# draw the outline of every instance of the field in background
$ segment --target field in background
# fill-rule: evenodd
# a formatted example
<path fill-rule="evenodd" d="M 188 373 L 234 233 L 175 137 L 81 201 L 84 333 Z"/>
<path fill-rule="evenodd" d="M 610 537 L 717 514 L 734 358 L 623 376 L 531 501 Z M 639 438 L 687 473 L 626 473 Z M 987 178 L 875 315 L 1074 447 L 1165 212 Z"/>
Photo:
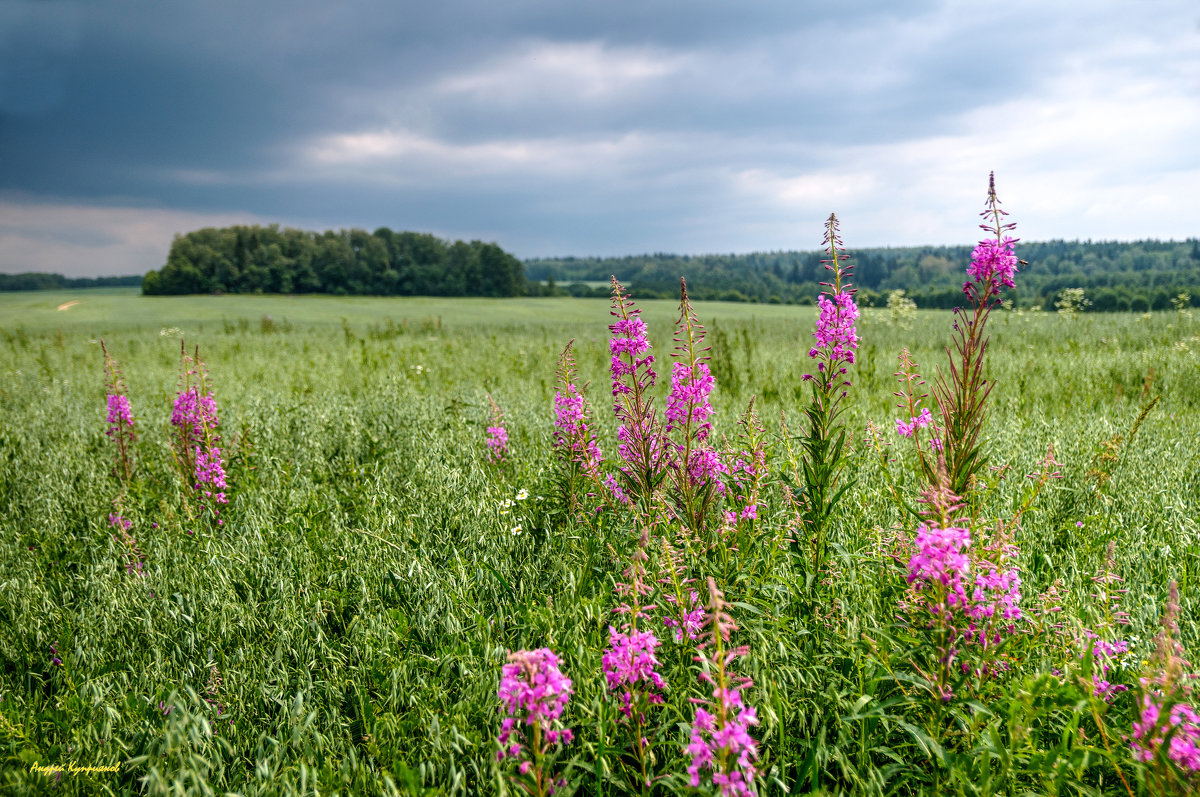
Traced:
<path fill-rule="evenodd" d="M 44 787 L 32 762 L 127 763 L 120 776 L 65 779 L 67 789 L 180 789 L 276 793 L 285 783 L 299 791 L 436 789 L 461 794 L 497 791 L 495 689 L 506 649 L 554 646 L 577 687 L 572 722 L 585 729 L 603 710 L 603 680 L 590 654 L 605 644 L 614 570 L 604 544 L 565 520 L 553 496 L 551 440 L 555 358 L 571 337 L 600 422 L 605 455 L 615 449 L 607 370 L 608 304 L 594 299 L 409 299 L 249 296 L 149 298 L 114 290 L 0 294 L 0 628 L 0 754 L 0 791 Z M 1184 640 L 1195 651 L 1200 583 L 1200 320 L 1185 313 L 1062 316 L 997 311 L 990 324 L 989 375 L 996 381 L 986 433 L 993 462 L 1013 465 L 1010 483 L 993 500 L 1005 506 L 1052 443 L 1063 474 L 1026 518 L 1019 540 L 1027 597 L 1060 582 L 1069 607 L 1085 602 L 1109 541 L 1115 542 L 1137 656 L 1146 657 L 1170 580 L 1181 583 Z M 868 308 L 858 328 L 863 339 L 846 421 L 853 432 L 855 487 L 840 511 L 828 618 L 789 615 L 786 565 L 730 597 L 746 607 L 739 619 L 749 640 L 768 789 L 801 777 L 812 787 L 857 788 L 852 772 L 873 754 L 839 763 L 831 742 L 865 685 L 850 671 L 835 685 L 802 666 L 796 642 L 828 624 L 847 646 L 893 613 L 870 556 L 905 519 L 890 501 L 880 467 L 861 439 L 870 420 L 894 440 L 896 355 L 906 346 L 931 378 L 954 321 L 950 312 L 920 311 L 910 320 Z M 768 431 L 777 436 L 781 412 L 798 431 L 815 308 L 700 302 L 696 311 L 711 333 L 716 434 L 734 435 L 736 418 L 753 394 Z M 197 529 L 182 515 L 166 437 L 182 338 L 201 347 L 220 405 L 232 490 L 223 528 Z M 138 427 L 140 468 L 129 513 L 147 564 L 144 579 L 129 576 L 107 520 L 117 483 L 109 474 L 100 337 L 121 364 Z M 506 413 L 513 458 L 499 475 L 486 462 L 487 391 Z M 675 304 L 647 301 L 644 305 L 664 396 Z M 571 776 L 589 793 L 613 786 L 586 763 L 604 758 L 584 739 Z M 216 666 L 225 713 L 217 720 L 204 701 Z M 775 492 L 763 522 L 786 523 L 790 513 Z M 670 666 L 681 691 L 693 676 L 682 653 Z M 1154 396 L 1162 397 L 1128 445 L 1133 420 Z M 49 663 L 52 642 L 67 664 L 69 679 Z"/>

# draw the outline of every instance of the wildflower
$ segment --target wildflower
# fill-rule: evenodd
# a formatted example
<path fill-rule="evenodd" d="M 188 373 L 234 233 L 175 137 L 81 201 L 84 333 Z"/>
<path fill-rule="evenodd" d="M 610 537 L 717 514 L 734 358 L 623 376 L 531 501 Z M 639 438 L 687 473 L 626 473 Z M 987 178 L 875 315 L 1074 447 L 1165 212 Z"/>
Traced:
<path fill-rule="evenodd" d="M 668 616 L 663 618 L 663 622 L 666 627 L 674 629 L 674 638 L 677 643 L 682 642 L 685 634 L 689 640 L 698 640 L 707 621 L 707 616 L 704 606 L 700 602 L 698 593 L 694 590 L 690 590 L 689 598 L 692 609 L 682 614 L 680 621 Z M 667 595 L 666 600 L 671 603 L 675 603 L 674 596 Z"/>
<path fill-rule="evenodd" d="M 571 743 L 574 738 L 572 729 L 561 727 L 560 719 L 573 693 L 571 680 L 560 671 L 558 658 L 548 647 L 535 650 L 510 652 L 503 668 L 500 686 L 497 695 L 505 712 L 497 742 L 496 761 L 501 762 L 508 758 L 520 759 L 518 771 L 521 775 L 533 775 L 537 794 L 552 794 L 556 788 L 566 785 L 564 779 L 556 779 L 543 769 L 545 756 L 554 748 Z"/>
<path fill-rule="evenodd" d="M 614 276 L 612 280 L 612 314 L 617 319 L 610 327 L 610 371 L 615 413 L 620 424 L 618 431 L 618 454 L 623 463 L 620 468 L 629 487 L 637 493 L 636 500 L 647 509 L 659 480 L 663 464 L 663 443 L 653 411 L 650 391 L 658 377 L 653 369 L 654 360 L 646 334 L 646 326 L 632 300 Z"/>
<path fill-rule="evenodd" d="M 1160 631 L 1156 638 L 1156 650 L 1148 664 L 1148 672 L 1141 678 L 1142 694 L 1140 717 L 1133 725 L 1130 744 L 1136 758 L 1146 762 L 1153 762 L 1170 736 L 1170 740 L 1166 747 L 1166 758 L 1189 775 L 1200 772 L 1200 717 L 1191 702 L 1191 687 L 1185 674 L 1187 663 L 1183 658 L 1183 649 L 1176 637 L 1178 633 L 1179 596 L 1177 583 L 1172 581 Z"/>
<path fill-rule="evenodd" d="M 503 462 L 508 452 L 508 443 L 509 439 L 508 432 L 502 424 L 503 415 L 499 407 L 488 393 L 488 400 L 491 407 L 491 425 L 486 427 L 488 437 L 486 441 L 489 461 L 495 464 L 499 464 Z"/>
<path fill-rule="evenodd" d="M 115 441 L 117 446 L 116 458 L 117 472 L 127 483 L 131 477 L 133 468 L 132 445 L 137 439 L 131 407 L 125 392 L 125 387 L 116 363 L 101 339 L 100 343 L 105 360 L 107 415 L 108 428 L 105 434 Z"/>
<path fill-rule="evenodd" d="M 665 683 L 656 669 L 660 664 L 654 653 L 660 642 L 651 631 L 638 631 L 622 632 L 610 625 L 610 645 L 602 657 L 602 666 L 610 691 L 619 692 L 622 701 L 621 712 L 628 718 L 632 718 L 635 691 L 645 696 L 649 705 L 663 704 L 661 693 L 665 688 Z"/>
<path fill-rule="evenodd" d="M 970 545 L 970 534 L 967 529 L 955 527 L 943 528 L 921 524 L 918 528 L 914 543 L 916 551 L 909 560 L 907 580 L 911 584 L 917 581 L 936 582 L 951 588 L 951 592 L 961 604 L 966 602 L 962 587 L 962 580 L 969 570 L 970 562 L 965 552 Z"/>
<path fill-rule="evenodd" d="M 207 388 L 207 377 L 204 364 L 199 358 L 198 346 L 194 356 L 189 356 L 185 347 L 181 351 L 181 387 L 174 400 L 170 423 L 175 429 L 173 443 L 176 463 L 197 494 L 218 504 L 226 504 L 226 477 L 220 447 L 218 407 L 213 391 Z M 192 376 L 197 377 L 196 384 L 192 383 Z"/>
<path fill-rule="evenodd" d="M 127 397 L 120 394 L 108 393 L 107 398 L 108 409 L 107 420 L 110 426 L 106 433 L 110 437 L 124 429 L 128 429 L 131 433 L 134 426 L 130 405 Z"/>
<path fill-rule="evenodd" d="M 907 437 L 911 437 L 916 429 L 925 428 L 929 426 L 933 420 L 931 412 L 929 408 L 923 408 L 920 414 L 911 418 L 909 422 L 905 422 L 900 419 L 896 419 L 897 431 L 901 436 Z"/>
<path fill-rule="evenodd" d="M 57 642 L 52 642 L 49 647 L 50 655 L 50 664 L 53 666 L 62 667 L 63 665 L 57 646 Z"/>
<path fill-rule="evenodd" d="M 808 545 L 810 572 L 820 572 L 827 557 L 830 521 L 834 507 L 846 491 L 836 486 L 846 456 L 844 424 L 838 422 L 842 399 L 846 397 L 850 382 L 846 375 L 848 366 L 854 363 L 859 340 L 855 324 L 859 314 L 849 279 L 852 269 L 842 245 L 836 216 L 831 214 L 825 225 L 824 241 L 829 258 L 823 262 L 832 275 L 832 283 L 823 283 L 827 289 L 818 299 L 820 313 L 814 334 L 816 345 L 809 350 L 809 357 L 817 361 L 816 374 L 806 374 L 803 380 L 813 382 L 811 403 L 805 410 L 809 428 L 800 441 L 804 460 L 803 465 L 804 499 L 800 509 L 806 533 L 800 536 Z"/>
<path fill-rule="evenodd" d="M 1001 287 L 1015 288 L 1013 278 L 1018 268 L 1018 259 L 1013 252 L 1018 239 L 1005 236 L 1001 240 L 981 240 L 973 251 L 971 263 L 968 267 L 968 274 L 987 296 L 994 296 L 999 294 Z M 963 286 L 969 296 L 973 286 L 969 282 Z"/>
<path fill-rule="evenodd" d="M 692 699 L 696 706 L 688 744 L 683 750 L 690 758 L 687 769 L 692 787 L 699 788 L 702 770 L 712 771 L 711 781 L 723 797 L 755 794 L 754 785 L 758 755 L 757 743 L 748 730 L 758 724 L 756 709 L 746 704 L 742 692 L 753 685 L 749 678 L 737 675 L 729 669 L 734 660 L 749 653 L 745 646 L 726 651 L 725 644 L 736 627 L 726 611 L 727 606 L 713 579 L 708 578 L 710 597 L 708 619 L 710 627 L 702 644 L 702 655 L 697 658 L 707 667 L 701 673 L 701 680 L 713 687 L 711 700 Z"/>

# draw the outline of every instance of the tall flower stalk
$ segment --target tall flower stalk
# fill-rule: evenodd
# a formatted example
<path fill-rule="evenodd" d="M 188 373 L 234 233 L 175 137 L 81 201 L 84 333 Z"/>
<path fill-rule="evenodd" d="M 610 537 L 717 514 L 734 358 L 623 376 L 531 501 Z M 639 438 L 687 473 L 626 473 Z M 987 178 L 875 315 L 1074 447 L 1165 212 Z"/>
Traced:
<path fill-rule="evenodd" d="M 498 465 L 503 463 L 508 453 L 508 433 L 503 423 L 503 414 L 499 406 L 489 393 L 487 396 L 490 407 L 489 414 L 489 425 L 486 430 L 488 436 L 486 441 L 489 462 Z"/>
<path fill-rule="evenodd" d="M 181 366 L 180 385 L 174 403 L 170 423 L 173 428 L 171 436 L 176 465 L 183 480 L 191 486 L 203 509 L 209 509 L 215 517 L 219 512 L 218 505 L 228 504 L 226 476 L 220 444 L 218 406 L 197 346 L 193 355 L 189 355 L 185 345 L 181 343 Z"/>
<path fill-rule="evenodd" d="M 651 787 L 649 714 L 652 707 L 662 705 L 666 684 L 659 671 L 661 664 L 656 655 L 660 642 L 652 631 L 638 626 L 641 621 L 649 619 L 648 612 L 658 607 L 642 603 L 654 590 L 647 577 L 649 533 L 644 525 L 637 546 L 624 573 L 627 580 L 616 584 L 616 592 L 621 604 L 613 611 L 626 619 L 619 626 L 609 626 L 610 643 L 602 657 L 602 667 L 610 693 L 616 695 L 620 702 L 619 710 L 628 729 L 640 790 L 644 793 Z"/>
<path fill-rule="evenodd" d="M 1129 743 L 1136 759 L 1147 763 L 1154 793 L 1191 793 L 1200 786 L 1200 715 L 1192 701 L 1192 689 L 1182 646 L 1178 641 L 1180 608 L 1178 585 L 1172 581 L 1161 628 L 1155 640 L 1156 648 L 1140 681 L 1141 689 L 1138 718 L 1133 725 Z"/>
<path fill-rule="evenodd" d="M 115 470 L 123 486 L 127 486 L 132 477 L 134 464 L 133 457 L 133 445 L 137 439 L 134 421 L 129 401 L 125 393 L 126 389 L 117 364 L 102 339 L 100 343 L 105 362 L 105 383 L 107 406 L 107 436 L 114 440 L 117 446 Z"/>
<path fill-rule="evenodd" d="M 709 511 L 715 499 L 724 493 L 724 486 L 718 477 L 726 468 L 710 442 L 713 410 L 709 398 L 715 382 L 708 365 L 708 347 L 704 346 L 705 331 L 688 299 L 686 283 L 682 278 L 680 285 L 681 300 L 674 340 L 671 386 L 664 415 L 666 420 L 664 431 L 669 437 L 671 472 L 671 491 L 680 519 L 693 533 L 700 534 L 704 529 Z"/>
<path fill-rule="evenodd" d="M 705 633 L 696 659 L 702 666 L 700 680 L 712 689 L 710 699 L 691 698 L 696 707 L 690 731 L 690 742 L 683 750 L 690 760 L 687 770 L 692 788 L 699 787 L 703 771 L 711 772 L 711 782 L 723 797 L 738 797 L 756 794 L 754 781 L 757 774 L 758 744 L 750 734 L 750 728 L 758 724 L 755 707 L 746 704 L 743 693 L 753 685 L 750 678 L 737 674 L 731 666 L 736 659 L 749 653 L 747 646 L 729 648 L 730 634 L 737 628 L 728 612 L 724 597 L 711 576 L 708 580 L 708 629 Z"/>
<path fill-rule="evenodd" d="M 808 422 L 807 434 L 799 440 L 802 454 L 798 479 L 804 485 L 799 501 L 803 527 L 802 532 L 808 547 L 808 562 L 814 573 L 822 569 L 827 555 L 829 529 L 834 508 L 850 484 L 841 482 L 841 473 L 845 465 L 845 426 L 838 421 L 843 401 L 851 384 L 847 374 L 848 366 L 854 364 L 859 341 L 856 327 L 859 311 L 853 297 L 854 291 L 850 282 L 852 267 L 844 250 L 836 217 L 832 213 L 826 223 L 824 239 L 828 259 L 822 261 L 831 275 L 832 282 L 821 283 L 828 289 L 818 298 L 819 316 L 814 336 L 816 344 L 809 351 L 809 357 L 816 362 L 816 374 L 805 374 L 804 379 L 812 384 L 812 399 L 805 411 Z"/>
<path fill-rule="evenodd" d="M 573 693 L 573 683 L 560 670 L 558 657 L 548 648 L 510 652 L 503 668 L 498 695 L 504 713 L 498 738 L 497 763 L 509 758 L 519 761 L 514 783 L 534 797 L 547 797 L 566 785 L 565 779 L 553 774 L 550 757 L 556 750 L 574 740 L 572 729 L 562 726 L 561 717 Z"/>
<path fill-rule="evenodd" d="M 968 312 L 955 311 L 958 317 L 954 324 L 953 349 L 946 348 L 950 359 L 948 373 L 938 370 L 933 390 L 940 414 L 946 465 L 952 491 L 966 497 L 973 487 L 977 476 L 986 465 L 986 457 L 979 444 L 986 411 L 986 401 L 994 384 L 985 378 L 983 367 L 988 341 L 985 330 L 991 310 L 1000 304 L 999 294 L 1002 288 L 1014 286 L 1013 278 L 1020 262 L 1013 253 L 1017 240 L 1008 235 L 1017 225 L 1005 221 L 1008 212 L 1001 210 L 993 172 L 990 176 L 985 210 L 979 214 L 986 220 L 979 227 L 990 235 L 975 247 L 968 271 L 970 281 L 964 283 L 963 290 L 971 305 Z"/>
<path fill-rule="evenodd" d="M 620 424 L 618 431 L 618 449 L 623 485 L 613 484 L 615 494 L 626 494 L 645 518 L 650 517 L 656 494 L 664 477 L 664 453 L 661 429 L 653 408 L 653 400 L 650 394 L 657 377 L 653 368 L 654 358 L 640 311 L 614 276 L 612 280 L 612 315 L 616 320 L 610 327 L 610 370 L 615 414 Z"/>
<path fill-rule="evenodd" d="M 560 355 L 557 369 L 558 387 L 554 397 L 555 423 L 553 447 L 561 469 L 564 504 L 572 511 L 578 509 L 581 490 L 590 487 L 598 496 L 605 493 L 602 470 L 602 454 L 591 424 L 589 409 L 584 393 L 586 386 L 578 386 L 578 374 L 572 348 L 575 341 L 571 340 Z"/>

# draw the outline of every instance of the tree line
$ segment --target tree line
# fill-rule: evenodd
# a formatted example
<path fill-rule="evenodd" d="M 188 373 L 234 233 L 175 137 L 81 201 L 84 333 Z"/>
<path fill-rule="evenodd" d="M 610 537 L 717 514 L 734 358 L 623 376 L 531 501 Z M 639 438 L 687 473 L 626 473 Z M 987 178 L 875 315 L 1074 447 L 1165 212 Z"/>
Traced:
<path fill-rule="evenodd" d="M 120 287 L 140 285 L 143 277 L 137 275 L 112 277 L 90 277 L 69 278 L 57 273 L 35 272 L 26 272 L 15 274 L 0 274 L 0 291 L 70 290 L 103 287 Z"/>
<path fill-rule="evenodd" d="M 670 298 L 676 295 L 680 274 L 688 277 L 689 293 L 693 299 L 807 304 L 815 301 L 824 280 L 823 251 L 782 251 L 744 254 L 690 256 L 660 253 L 640 256 L 599 258 L 591 257 L 538 258 L 526 260 L 526 274 L 554 293 L 582 296 L 607 295 L 607 288 L 593 284 L 615 274 L 640 298 Z M 1173 298 L 1187 291 L 1200 306 L 1200 238 L 1182 241 L 1086 242 L 1057 240 L 1017 244 L 1017 254 L 1029 264 L 1023 267 L 1016 288 L 1005 295 L 1019 306 L 1042 306 L 1049 310 L 1063 290 L 1082 287 L 1094 311 L 1169 309 Z M 923 308 L 950 308 L 962 304 L 961 286 L 973 246 L 924 246 L 851 250 L 856 284 L 863 304 L 878 303 L 892 290 L 904 290 Z"/>
<path fill-rule="evenodd" d="M 207 293 L 324 293 L 342 295 L 520 296 L 527 292 L 522 262 L 493 243 L 448 241 L 427 233 L 395 232 L 383 226 L 372 233 L 359 229 L 318 232 L 258 225 L 203 229 L 175 236 L 163 268 L 148 272 L 142 280 L 142 292 L 147 295 Z"/>

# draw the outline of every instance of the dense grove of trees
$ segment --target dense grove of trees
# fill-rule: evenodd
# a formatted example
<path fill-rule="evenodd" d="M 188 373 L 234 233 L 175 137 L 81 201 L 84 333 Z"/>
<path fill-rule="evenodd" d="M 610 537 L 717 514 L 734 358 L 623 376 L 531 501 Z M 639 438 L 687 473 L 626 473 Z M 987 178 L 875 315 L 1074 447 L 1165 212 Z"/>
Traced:
<path fill-rule="evenodd" d="M 308 293 L 398 295 L 484 296 L 497 297 L 524 295 L 526 286 L 522 262 L 493 243 L 445 241 L 430 234 L 379 229 L 372 233 L 357 229 L 318 233 L 270 225 L 208 228 L 176 236 L 163 268 L 147 273 L 142 282 L 144 295 L 204 293 Z"/>
<path fill-rule="evenodd" d="M 57 273 L 33 272 L 15 274 L 0 274 L 0 291 L 59 290 L 104 287 L 111 287 L 141 285 L 142 277 L 138 275 L 115 277 L 79 278 L 69 278 Z"/>
<path fill-rule="evenodd" d="M 814 302 L 824 276 L 821 252 L 771 252 L 740 255 L 687 256 L 663 254 L 616 258 L 547 258 L 526 260 L 526 271 L 531 280 L 550 281 L 558 292 L 585 295 L 606 293 L 606 289 L 582 284 L 616 275 L 639 297 L 674 297 L 681 274 L 688 278 L 689 293 L 696 299 L 794 303 Z M 1017 244 L 1018 256 L 1028 261 L 1009 296 L 1021 306 L 1043 305 L 1049 310 L 1062 289 L 1083 288 L 1095 311 L 1169 309 L 1170 299 L 1187 290 L 1194 304 L 1200 305 L 1200 239 L 1183 241 L 1087 242 L 1054 241 Z M 869 248 L 851 252 L 861 298 L 868 304 L 894 289 L 905 289 L 920 307 L 947 308 L 962 304 L 961 286 L 972 246 L 942 247 Z"/>

